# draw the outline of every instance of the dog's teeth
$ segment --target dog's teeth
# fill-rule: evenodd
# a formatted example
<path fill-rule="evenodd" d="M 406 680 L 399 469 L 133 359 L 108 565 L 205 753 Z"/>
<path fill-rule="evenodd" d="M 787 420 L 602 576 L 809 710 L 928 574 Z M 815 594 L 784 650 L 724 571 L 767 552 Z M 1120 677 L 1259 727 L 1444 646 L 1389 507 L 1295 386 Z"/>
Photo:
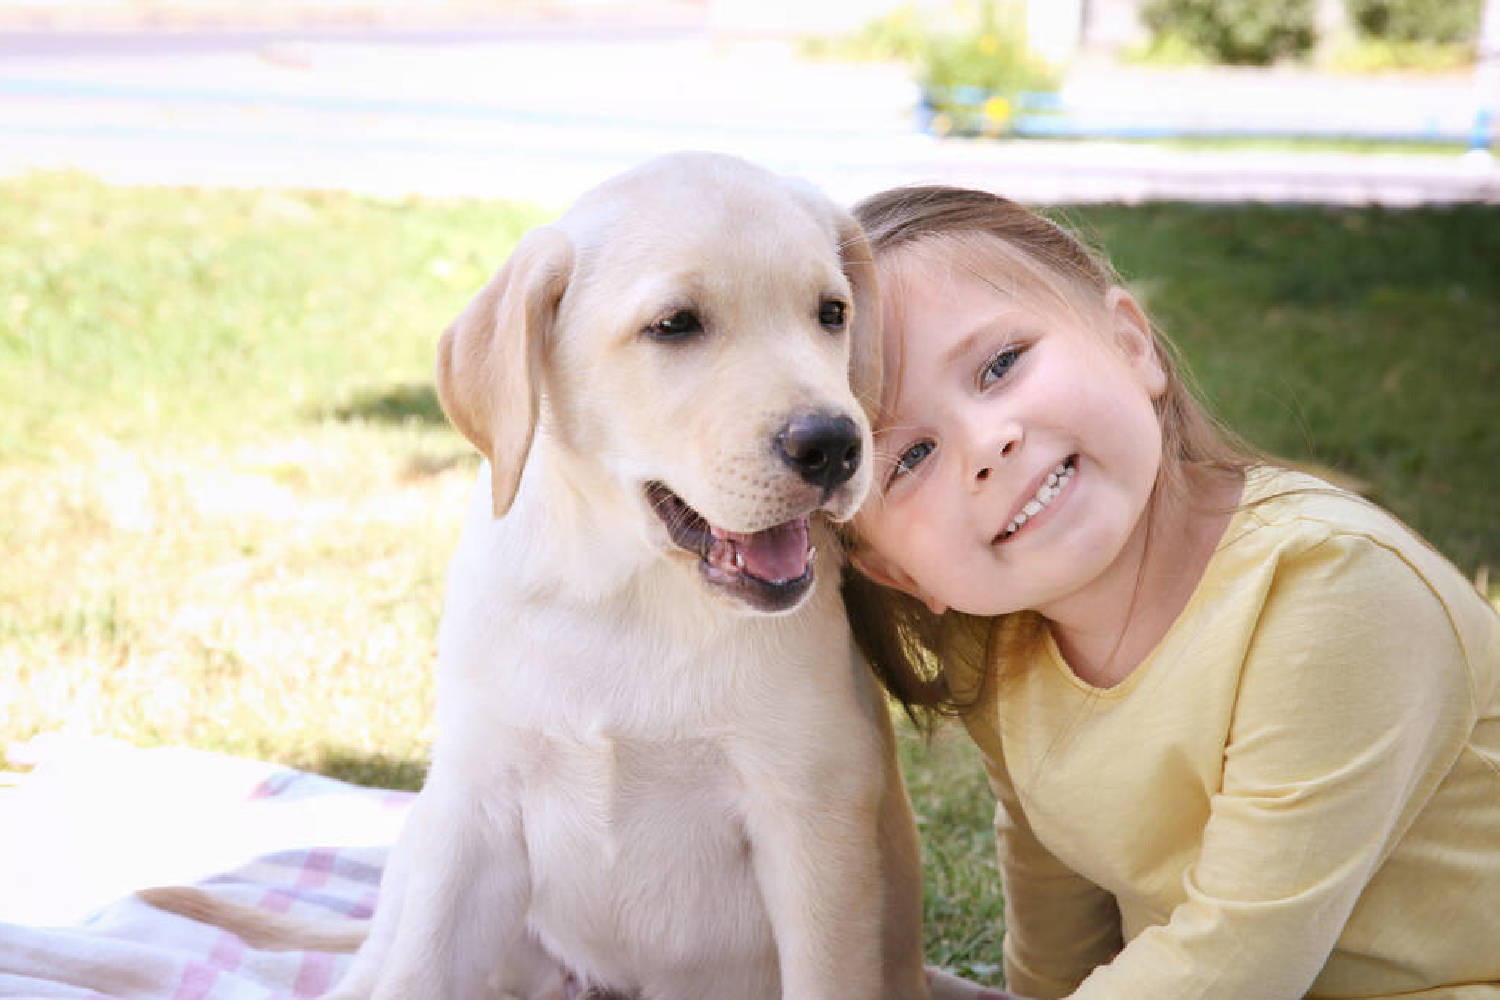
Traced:
<path fill-rule="evenodd" d="M 734 550 L 734 564 L 737 569 L 743 570 L 744 566 L 744 558 L 742 553 L 737 546 Z"/>
<path fill-rule="evenodd" d="M 818 551 L 816 546 L 810 546 L 808 550 L 808 563 L 814 562 L 817 556 Z"/>

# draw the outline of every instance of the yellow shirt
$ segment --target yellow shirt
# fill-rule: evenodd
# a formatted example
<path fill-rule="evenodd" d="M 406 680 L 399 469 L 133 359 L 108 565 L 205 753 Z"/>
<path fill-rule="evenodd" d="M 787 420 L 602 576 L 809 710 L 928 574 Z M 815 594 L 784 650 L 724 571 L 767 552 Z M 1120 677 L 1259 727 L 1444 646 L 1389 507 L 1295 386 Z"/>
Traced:
<path fill-rule="evenodd" d="M 1500 999 L 1500 618 L 1456 569 L 1386 513 L 1313 478 L 1279 470 L 1255 470 L 1247 479 L 1244 500 L 1273 497 L 1237 511 L 1188 604 L 1151 654 L 1119 686 L 1099 690 L 1076 678 L 1045 634 L 1026 662 L 999 681 L 976 681 L 983 693 L 964 721 L 983 754 L 998 801 L 996 828 L 1006 896 L 1005 965 L 1010 989 L 1023 996 L 1088 1000 L 1272 1000 L 1276 998 L 1420 996 L 1424 1000 Z"/>

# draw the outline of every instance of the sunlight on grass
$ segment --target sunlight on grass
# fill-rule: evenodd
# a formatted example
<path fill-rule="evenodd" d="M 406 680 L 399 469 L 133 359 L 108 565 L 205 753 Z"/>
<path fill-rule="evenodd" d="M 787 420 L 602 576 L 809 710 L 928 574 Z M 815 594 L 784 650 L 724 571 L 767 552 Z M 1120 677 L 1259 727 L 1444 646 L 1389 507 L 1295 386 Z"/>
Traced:
<path fill-rule="evenodd" d="M 113 735 L 138 743 L 187 744 L 323 770 L 330 760 L 346 759 L 342 774 L 410 786 L 420 775 L 430 737 L 433 645 L 445 566 L 475 467 L 468 459 L 432 474 L 427 456 L 459 445 L 432 433 L 329 425 L 264 447 L 163 453 L 125 451 L 105 441 L 45 478 L 8 466 L 0 471 L 0 504 L 12 514 L 2 533 L 9 557 L 0 589 L 0 701 L 8 705 L 5 735 L 16 739 L 47 730 Z M 358 761 L 390 763 L 359 776 L 350 769 Z"/>
<path fill-rule="evenodd" d="M 118 736 L 138 744 L 186 743 L 409 788 L 421 781 L 429 740 L 433 646 L 444 568 L 475 467 L 474 453 L 442 420 L 429 384 L 435 337 L 505 257 L 522 231 L 545 219 L 537 209 L 493 203 L 388 201 L 333 194 L 108 188 L 78 175 L 56 174 L 4 182 L 0 192 L 0 499 L 0 547 L 8 554 L 0 586 L 0 702 L 8 706 L 2 737 L 17 741 L 49 728 Z"/>

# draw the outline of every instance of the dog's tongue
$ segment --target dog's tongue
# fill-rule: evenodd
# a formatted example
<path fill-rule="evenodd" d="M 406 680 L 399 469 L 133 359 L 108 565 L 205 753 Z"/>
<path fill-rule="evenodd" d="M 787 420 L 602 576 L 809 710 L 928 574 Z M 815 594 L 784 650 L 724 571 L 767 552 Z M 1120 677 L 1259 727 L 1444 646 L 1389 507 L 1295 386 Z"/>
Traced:
<path fill-rule="evenodd" d="M 715 531 L 715 535 L 733 543 L 740 555 L 743 571 L 761 580 L 773 583 L 781 583 L 804 576 L 808 567 L 808 520 L 803 517 L 757 532 L 745 534 Z"/>

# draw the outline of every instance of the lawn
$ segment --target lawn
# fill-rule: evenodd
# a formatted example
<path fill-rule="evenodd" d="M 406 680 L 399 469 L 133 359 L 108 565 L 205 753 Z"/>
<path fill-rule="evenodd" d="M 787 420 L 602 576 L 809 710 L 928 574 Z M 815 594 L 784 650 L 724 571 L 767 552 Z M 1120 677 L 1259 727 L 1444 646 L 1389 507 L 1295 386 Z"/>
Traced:
<path fill-rule="evenodd" d="M 490 202 L 383 201 L 336 194 L 112 189 L 80 176 L 50 174 L 0 181 L 0 634 L 0 744 L 50 730 L 115 735 L 139 744 L 184 744 L 284 762 L 367 783 L 415 788 L 423 775 L 430 732 L 432 649 L 445 565 L 476 464 L 470 448 L 441 421 L 429 378 L 434 339 L 541 213 L 527 206 Z M 1468 572 L 1500 565 L 1500 376 L 1500 207 L 1413 211 L 1156 206 L 1073 209 L 1056 214 L 1101 242 L 1180 344 L 1214 405 L 1257 445 L 1356 478 Z M 983 779 L 962 736 L 948 730 L 928 745 L 908 734 L 901 748 L 926 842 L 930 956 L 993 976 L 1000 930 Z"/>

